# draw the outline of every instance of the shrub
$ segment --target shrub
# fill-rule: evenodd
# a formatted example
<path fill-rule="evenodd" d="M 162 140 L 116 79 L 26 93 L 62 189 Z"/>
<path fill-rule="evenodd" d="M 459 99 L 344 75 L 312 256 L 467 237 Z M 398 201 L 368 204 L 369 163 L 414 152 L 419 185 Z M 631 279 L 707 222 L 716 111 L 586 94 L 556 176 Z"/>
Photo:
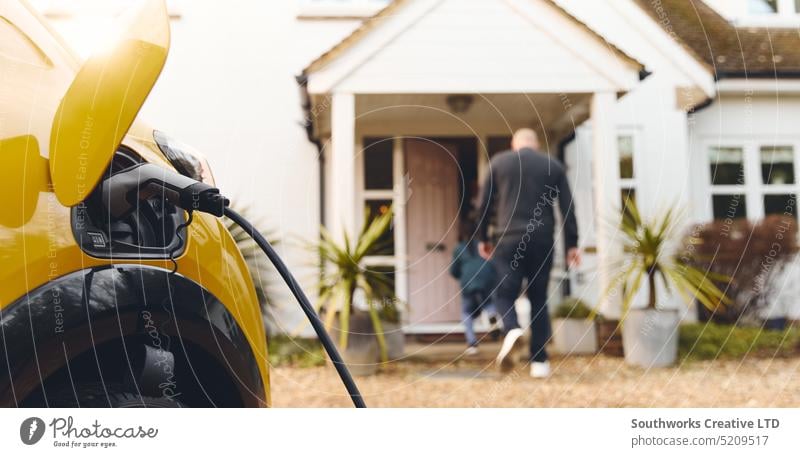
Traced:
<path fill-rule="evenodd" d="M 759 311 L 766 307 L 775 294 L 771 277 L 780 273 L 797 251 L 797 225 L 793 218 L 781 216 L 770 216 L 755 224 L 744 219 L 730 220 L 719 220 L 709 223 L 695 226 L 685 238 L 683 256 L 686 262 L 707 273 L 709 278 L 728 278 L 724 280 L 715 279 L 715 283 L 724 291 L 731 304 L 717 310 L 712 314 L 698 306 L 701 320 L 711 320 L 721 323 L 747 322 L 752 323 L 758 322 Z"/>
<path fill-rule="evenodd" d="M 554 317 L 558 318 L 587 319 L 592 313 L 591 307 L 587 306 L 581 299 L 573 297 L 566 297 L 560 304 L 556 306 L 554 313 Z"/>
<path fill-rule="evenodd" d="M 800 328 L 790 328 L 784 331 L 764 330 L 759 327 L 740 327 L 709 322 L 683 325 L 680 327 L 679 340 L 679 351 L 681 360 L 688 360 L 739 359 L 746 356 L 759 357 L 786 357 L 798 354 L 800 350 Z"/>

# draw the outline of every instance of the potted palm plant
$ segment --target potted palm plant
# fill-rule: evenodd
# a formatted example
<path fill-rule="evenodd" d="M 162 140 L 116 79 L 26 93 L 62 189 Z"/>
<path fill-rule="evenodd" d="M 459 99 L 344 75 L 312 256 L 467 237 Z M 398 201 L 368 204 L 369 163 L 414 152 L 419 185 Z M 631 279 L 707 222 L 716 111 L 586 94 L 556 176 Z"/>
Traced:
<path fill-rule="evenodd" d="M 352 372 L 362 375 L 373 374 L 378 368 L 379 364 L 401 355 L 404 338 L 400 330 L 396 296 L 390 276 L 385 271 L 367 266 L 365 262 L 368 257 L 386 254 L 388 243 L 385 239 L 392 220 L 392 211 L 389 207 L 385 212 L 373 218 L 367 213 L 365 226 L 354 241 L 345 233 L 341 244 L 323 227 L 321 231 L 321 239 L 313 246 L 319 255 L 321 274 L 319 289 L 319 305 L 326 327 L 338 336 L 338 343 Z M 385 327 L 392 327 L 387 335 Z M 338 328 L 333 327 L 338 321 Z"/>
<path fill-rule="evenodd" d="M 552 340 L 553 349 L 555 353 L 567 355 L 592 354 L 596 352 L 597 340 L 595 325 L 592 316 L 592 309 L 584 303 L 581 299 L 573 297 L 566 297 L 555 309 L 554 314 Z"/>
<path fill-rule="evenodd" d="M 658 296 L 658 282 L 662 284 L 667 292 L 675 291 L 686 303 L 697 302 L 713 311 L 728 302 L 726 295 L 714 284 L 714 280 L 725 280 L 716 274 L 701 270 L 689 264 L 686 258 L 667 252 L 672 238 L 677 230 L 677 218 L 671 208 L 661 215 L 649 220 L 643 220 L 635 204 L 630 200 L 622 212 L 621 230 L 623 241 L 624 262 L 610 282 L 609 291 L 621 287 L 623 302 L 622 335 L 625 358 L 627 363 L 647 368 L 674 365 L 678 350 L 678 328 L 680 317 L 676 309 L 665 309 Z M 630 306 L 646 283 L 647 296 L 645 305 Z"/>

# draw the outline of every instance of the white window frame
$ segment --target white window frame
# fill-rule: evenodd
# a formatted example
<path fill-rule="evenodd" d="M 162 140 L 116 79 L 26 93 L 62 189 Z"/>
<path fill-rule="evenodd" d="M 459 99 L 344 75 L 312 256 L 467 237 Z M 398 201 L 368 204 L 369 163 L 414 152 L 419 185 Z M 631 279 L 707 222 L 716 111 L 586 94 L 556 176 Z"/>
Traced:
<path fill-rule="evenodd" d="M 363 215 L 363 210 L 369 200 L 390 200 L 393 206 L 394 254 L 390 255 L 365 257 L 364 264 L 368 266 L 393 267 L 394 271 L 395 293 L 399 301 L 398 308 L 401 313 L 401 318 L 405 320 L 409 316 L 404 306 L 408 300 L 407 244 L 406 243 L 406 218 L 407 184 L 405 174 L 405 167 L 402 138 L 397 135 L 359 135 L 357 147 L 358 153 L 356 160 L 356 187 L 358 207 L 356 229 L 360 232 Z M 378 137 L 391 138 L 393 150 L 392 159 L 393 189 L 365 189 L 365 172 L 363 152 L 364 139 Z"/>
<path fill-rule="evenodd" d="M 787 27 L 797 25 L 800 21 L 800 11 L 798 11 L 795 4 L 795 0 L 777 0 L 777 13 L 754 13 L 749 10 L 749 0 L 743 0 L 744 4 L 742 9 L 744 14 L 736 20 L 737 24 L 745 26 L 785 26 Z"/>
<path fill-rule="evenodd" d="M 618 127 L 616 133 L 616 140 L 615 144 L 617 148 L 619 144 L 619 138 L 623 136 L 630 136 L 632 140 L 633 170 L 633 178 L 623 178 L 620 174 L 619 184 L 620 207 L 622 204 L 621 196 L 623 190 L 633 190 L 635 195 L 637 206 L 641 200 L 639 181 L 643 172 L 641 169 L 641 143 L 641 134 L 640 129 L 633 127 Z M 619 169 L 619 161 L 617 166 Z"/>
<path fill-rule="evenodd" d="M 777 0 L 776 5 L 778 10 L 774 13 L 757 13 L 751 12 L 749 8 L 751 0 L 745 0 L 746 4 L 745 7 L 748 15 L 753 17 L 766 16 L 770 17 L 773 16 L 788 16 L 797 14 L 795 2 L 794 0 Z"/>
<path fill-rule="evenodd" d="M 729 195 L 742 194 L 746 203 L 746 218 L 751 221 L 757 221 L 765 218 L 764 201 L 764 195 L 774 195 L 793 194 L 800 198 L 800 164 L 800 138 L 792 137 L 772 137 L 758 138 L 728 138 L 724 140 L 704 140 L 702 150 L 703 177 L 706 220 L 713 220 L 713 195 Z M 726 185 L 712 185 L 710 173 L 710 150 L 715 147 L 728 147 L 741 148 L 743 152 L 744 184 Z M 762 179 L 760 149 L 765 146 L 791 146 L 793 150 L 794 183 L 778 185 L 774 184 L 764 184 Z"/>

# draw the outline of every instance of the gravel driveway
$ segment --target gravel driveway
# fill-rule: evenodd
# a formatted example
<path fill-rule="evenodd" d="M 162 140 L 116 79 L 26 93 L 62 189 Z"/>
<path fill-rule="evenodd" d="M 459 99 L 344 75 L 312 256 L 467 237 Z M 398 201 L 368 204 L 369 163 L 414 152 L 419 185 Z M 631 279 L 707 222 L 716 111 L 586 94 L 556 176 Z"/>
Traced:
<path fill-rule="evenodd" d="M 551 378 L 543 381 L 529 378 L 526 367 L 521 366 L 514 372 L 501 377 L 487 359 L 469 360 L 431 361 L 410 359 L 390 365 L 376 376 L 357 378 L 359 385 L 369 406 L 378 407 L 766 407 L 800 407 L 800 358 L 789 359 L 697 362 L 674 368 L 647 371 L 626 366 L 622 359 L 600 356 L 557 358 L 552 361 L 554 372 Z M 332 367 L 328 366 L 312 368 L 277 367 L 271 371 L 273 405 L 279 407 L 339 407 L 351 405 Z"/>

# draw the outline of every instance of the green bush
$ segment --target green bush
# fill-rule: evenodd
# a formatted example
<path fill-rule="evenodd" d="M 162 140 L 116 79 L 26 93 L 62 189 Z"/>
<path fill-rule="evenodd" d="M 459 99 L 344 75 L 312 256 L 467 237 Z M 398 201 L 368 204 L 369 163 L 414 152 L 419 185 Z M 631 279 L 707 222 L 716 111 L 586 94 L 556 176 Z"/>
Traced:
<path fill-rule="evenodd" d="M 572 297 L 566 297 L 560 304 L 556 306 L 554 313 L 554 317 L 559 318 L 586 319 L 591 315 L 592 309 L 584 302 L 581 299 Z"/>
<path fill-rule="evenodd" d="M 695 323 L 681 326 L 679 336 L 679 352 L 682 360 L 738 359 L 746 356 L 759 357 L 787 357 L 800 353 L 800 328 L 790 328 L 784 331 L 766 330 L 756 327 L 739 327 L 730 325 L 710 323 Z"/>
<path fill-rule="evenodd" d="M 326 359 L 324 351 L 317 339 L 298 338 L 294 338 L 284 335 L 277 335 L 269 338 L 268 344 L 269 360 L 271 366 L 279 366 L 290 365 L 304 368 L 323 365 Z"/>

